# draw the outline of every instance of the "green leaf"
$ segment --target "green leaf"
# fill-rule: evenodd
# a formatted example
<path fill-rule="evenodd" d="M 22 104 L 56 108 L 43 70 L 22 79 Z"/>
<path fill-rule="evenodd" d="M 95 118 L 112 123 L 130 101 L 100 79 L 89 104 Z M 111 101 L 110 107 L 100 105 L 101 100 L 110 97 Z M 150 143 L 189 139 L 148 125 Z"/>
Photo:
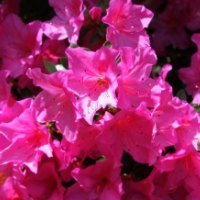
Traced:
<path fill-rule="evenodd" d="M 44 65 L 46 69 L 49 73 L 52 73 L 57 71 L 55 67 L 55 64 L 51 63 L 53 62 L 48 61 L 44 61 Z"/>
<path fill-rule="evenodd" d="M 101 162 L 105 161 L 106 157 L 103 155 L 101 155 L 97 160 L 97 162 Z"/>
<path fill-rule="evenodd" d="M 70 47 L 73 48 L 77 48 L 78 46 L 78 45 L 74 43 L 70 43 Z"/>
<path fill-rule="evenodd" d="M 49 61 L 44 61 L 44 64 L 46 69 L 49 73 L 53 73 L 57 71 L 62 71 L 67 69 L 61 64 L 54 64 Z"/>
<path fill-rule="evenodd" d="M 152 70 L 152 77 L 154 78 L 158 76 L 161 69 L 161 66 L 159 65 L 155 65 Z"/>
<path fill-rule="evenodd" d="M 105 41 L 103 45 L 109 48 L 113 47 L 112 46 L 110 42 L 109 41 Z"/>
<path fill-rule="evenodd" d="M 187 97 L 185 91 L 182 89 L 178 91 L 176 95 L 177 96 L 181 99 L 186 101 L 187 99 Z"/>
<path fill-rule="evenodd" d="M 200 113 L 200 105 L 198 104 L 196 104 L 192 103 L 191 105 L 193 106 L 196 112 Z"/>
<path fill-rule="evenodd" d="M 59 60 L 59 62 L 62 66 L 63 65 L 64 68 L 67 69 L 68 69 L 68 62 L 67 57 L 61 57 Z"/>

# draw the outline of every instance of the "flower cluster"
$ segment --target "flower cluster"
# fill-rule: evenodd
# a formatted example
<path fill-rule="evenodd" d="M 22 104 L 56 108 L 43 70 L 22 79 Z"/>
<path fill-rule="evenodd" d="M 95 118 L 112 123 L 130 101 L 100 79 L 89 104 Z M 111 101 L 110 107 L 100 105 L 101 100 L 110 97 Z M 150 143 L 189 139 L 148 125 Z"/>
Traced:
<path fill-rule="evenodd" d="M 191 61 L 191 66 L 187 68 L 183 68 L 179 70 L 179 74 L 181 79 L 186 83 L 186 88 L 188 93 L 193 96 L 193 103 L 198 104 L 200 104 L 200 89 L 199 91 L 200 83 L 200 79 L 199 75 L 200 67 L 200 34 L 195 34 L 192 36 L 192 40 L 196 43 L 198 50 L 195 54 L 193 54 Z"/>
<path fill-rule="evenodd" d="M 163 55 L 167 56 L 167 46 L 171 45 L 180 48 L 188 48 L 190 38 L 185 31 L 185 27 L 193 31 L 199 29 L 199 9 L 196 5 L 199 1 L 184 0 L 178 7 L 179 0 L 169 2 L 165 5 L 159 1 L 101 0 L 53 0 L 45 1 L 48 5 L 49 12 L 45 13 L 45 17 L 37 16 L 30 12 L 26 14 L 24 7 L 28 8 L 24 0 L 5 0 L 0 5 L 0 189 L 0 199 L 5 200 L 119 200 L 178 200 L 182 199 L 191 200 L 198 199 L 200 183 L 200 120 L 198 112 L 189 101 L 174 95 L 174 89 L 167 79 L 168 74 L 174 70 L 174 66 L 168 63 L 158 66 Z M 194 34 L 192 39 L 198 47 L 198 51 L 192 56 L 191 67 L 179 69 L 179 77 L 185 83 L 188 94 L 193 96 L 193 103 L 200 104 L 200 34 Z M 184 20 L 179 21 L 184 15 Z"/>

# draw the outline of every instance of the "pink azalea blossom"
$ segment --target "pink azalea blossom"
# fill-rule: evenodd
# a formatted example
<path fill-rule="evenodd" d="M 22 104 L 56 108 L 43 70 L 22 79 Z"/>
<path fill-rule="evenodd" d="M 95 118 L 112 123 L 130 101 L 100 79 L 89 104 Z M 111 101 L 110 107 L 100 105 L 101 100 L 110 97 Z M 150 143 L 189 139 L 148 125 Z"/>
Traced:
<path fill-rule="evenodd" d="M 154 186 L 152 181 L 151 178 L 147 178 L 147 179 L 138 182 L 134 182 L 131 180 L 124 180 L 123 184 L 124 190 L 125 191 L 122 197 L 123 200 L 147 200 L 145 199 L 153 200 L 153 198 L 152 194 L 154 190 Z"/>
<path fill-rule="evenodd" d="M 11 104 L 9 104 L 11 102 L 8 102 L 8 104 L 5 104 L 3 106 L 0 110 L 0 122 L 7 122 L 11 121 L 15 118 L 27 108 L 31 103 L 31 99 L 28 98 L 20 101 L 16 101 Z"/>
<path fill-rule="evenodd" d="M 193 103 L 195 103 L 199 104 L 200 102 L 200 79 L 198 75 L 199 75 L 200 71 L 199 65 L 200 63 L 200 34 L 194 34 L 192 37 L 192 39 L 195 43 L 197 46 L 198 50 L 192 57 L 190 67 L 180 69 L 179 72 L 179 76 L 182 81 L 186 84 L 186 89 L 188 93 L 189 94 L 193 96 Z"/>
<path fill-rule="evenodd" d="M 196 191 L 192 191 L 187 197 L 187 200 L 198 200 L 199 196 L 199 190 L 198 189 Z"/>
<path fill-rule="evenodd" d="M 28 104 L 29 106 L 31 101 L 30 99 L 26 99 L 21 101 L 15 101 L 11 93 L 11 85 L 7 82 L 9 74 L 9 72 L 7 71 L 1 70 L 3 71 L 0 71 L 0 110 L 0 123 L 3 122 L 8 122 L 12 120 L 20 114 L 23 110 L 27 108 Z"/>
<path fill-rule="evenodd" d="M 1 80 L 0 89 L 0 95 L 1 93 L 0 100 L 0 109 L 1 107 L 1 110 L 4 105 L 2 104 L 9 104 L 9 102 L 14 102 L 14 100 L 11 95 L 10 92 L 10 87 L 8 83 L 7 84 L 6 79 L 8 78 L 9 72 L 7 71 L 2 71 L 4 70 L 0 71 L 0 82 Z"/>
<path fill-rule="evenodd" d="M 38 55 L 40 51 L 39 48 L 42 42 L 42 37 L 41 24 L 39 21 L 35 21 L 29 24 L 25 25 L 18 16 L 11 14 L 10 13 L 2 23 L 0 29 L 0 38 L 1 42 L 0 51 L 0 56 L 2 59 L 2 69 L 6 69 L 10 71 L 10 75 L 14 77 L 16 77 L 23 74 L 26 70 L 29 65 L 30 67 L 33 62 L 34 56 Z"/>
<path fill-rule="evenodd" d="M 18 14 L 19 12 L 20 0 L 13 1 L 11 0 L 7 0 L 0 3 L 0 23 L 3 22 L 6 16 L 12 13 Z"/>
<path fill-rule="evenodd" d="M 193 96 L 193 103 L 195 103 L 199 104 L 200 102 L 200 88 L 199 90 L 200 84 L 200 80 L 199 76 L 200 70 L 199 66 L 200 60 L 200 54 L 196 53 L 197 54 L 193 55 L 191 62 L 191 66 L 187 68 L 183 68 L 179 70 L 179 75 L 181 79 L 186 85 L 186 89 L 189 94 Z"/>
<path fill-rule="evenodd" d="M 7 200 L 16 199 L 29 199 L 28 194 L 25 187 L 20 181 L 19 176 L 20 178 L 20 173 L 12 164 L 9 164 L 5 165 L 0 165 L 0 198 L 3 199 Z"/>
<path fill-rule="evenodd" d="M 84 17 L 83 12 L 84 12 L 84 8 L 82 0 L 72 1 L 68 0 L 62 1 L 64 0 L 50 0 L 49 2 L 50 4 L 54 9 L 57 15 L 52 19 L 48 22 L 43 23 L 43 30 L 44 32 L 49 38 L 54 39 L 58 39 L 60 40 L 68 38 L 70 42 L 75 43 L 76 43 L 79 35 L 79 32 L 84 21 Z"/>
<path fill-rule="evenodd" d="M 75 1 L 65 0 L 49 0 L 49 5 L 54 9 L 56 16 L 50 20 L 42 22 L 36 20 L 25 25 L 17 14 L 22 4 L 18 1 L 4 0 L 0 5 L 0 162 L 0 199 L 4 200 L 61 200 L 147 200 L 178 200 L 182 199 L 191 200 L 197 199 L 200 186 L 200 120 L 199 115 L 190 104 L 173 95 L 173 89 L 167 81 L 168 72 L 172 69 L 171 65 L 164 65 L 155 78 L 154 66 L 163 62 L 162 58 L 157 59 L 145 29 L 151 31 L 153 45 L 159 53 L 164 52 L 166 47 L 171 44 L 177 47 L 186 48 L 190 37 L 186 36 L 185 28 L 191 31 L 199 30 L 199 0 L 190 1 L 186 0 L 169 0 L 163 11 L 157 10 L 163 2 L 156 0 L 79 0 Z M 196 43 L 198 50 L 192 57 L 191 67 L 180 70 L 180 77 L 186 85 L 188 93 L 194 97 L 193 102 L 200 102 L 198 69 L 200 50 L 200 34 L 196 34 L 191 38 Z M 47 72 L 46 61 L 55 64 L 55 72 Z M 60 70 L 57 65 L 64 56 L 68 66 Z M 31 91 L 30 98 L 18 95 L 24 89 Z M 160 38 L 160 43 L 155 43 L 154 38 L 162 33 L 167 37 Z M 149 24 L 154 14 L 146 8 L 155 9 L 155 16 L 149 29 Z M 158 31 L 158 24 L 164 29 Z M 173 34 L 180 33 L 180 38 Z M 135 5 L 139 2 L 145 5 Z M 81 45 L 88 48 L 78 47 Z"/>
<path fill-rule="evenodd" d="M 124 150 L 130 153 L 134 160 L 141 163 L 147 163 L 151 165 L 155 163 L 158 155 L 159 155 L 158 146 L 154 142 L 154 125 L 151 116 L 150 112 L 145 106 L 141 104 L 137 109 L 122 110 L 115 115 L 110 121 L 106 122 L 103 128 L 103 131 L 101 135 L 101 141 L 107 145 L 111 146 L 115 153 L 116 158 L 120 159 Z"/>
<path fill-rule="evenodd" d="M 61 184 L 61 182 L 58 176 L 57 171 L 57 170 L 54 163 L 50 161 L 47 161 L 41 164 L 37 174 L 35 174 L 27 170 L 26 174 L 25 172 L 25 177 L 22 177 L 21 183 L 26 187 L 26 191 L 28 192 L 30 199 L 43 199 L 43 198 L 51 200 L 62 199 L 64 191 L 64 189 Z"/>
<path fill-rule="evenodd" d="M 183 184 L 181 184 L 175 188 L 169 188 L 167 185 L 167 183 L 170 178 L 167 173 L 160 173 L 156 171 L 154 174 L 153 181 L 154 186 L 154 190 L 152 194 L 153 198 L 153 199 L 158 200 L 172 200 L 187 199 L 189 193 L 186 189 L 183 182 Z"/>
<path fill-rule="evenodd" d="M 67 193 L 64 194 L 64 198 L 62 199 L 67 200 L 87 200 L 89 199 L 89 195 L 85 192 L 83 188 L 81 188 L 78 184 L 74 184 L 76 185 L 71 186 Z"/>
<path fill-rule="evenodd" d="M 103 22 L 107 24 L 108 24 L 107 33 L 107 40 L 111 42 L 112 46 L 115 48 L 124 47 L 128 46 L 129 47 L 136 47 L 139 43 L 143 43 L 147 44 L 149 43 L 148 38 L 145 31 L 144 30 L 148 25 L 153 16 L 152 12 L 147 9 L 143 6 L 137 5 L 133 5 L 130 0 L 122 1 L 124 0 L 111 0 L 110 3 L 109 7 L 107 10 L 107 15 L 103 18 Z"/>
<path fill-rule="evenodd" d="M 183 102 L 177 98 L 174 98 L 170 100 L 166 100 L 154 110 L 152 114 L 154 121 L 156 129 L 155 139 L 155 143 L 159 144 L 162 148 L 168 146 L 175 145 L 177 149 L 187 148 L 187 147 L 191 145 L 195 135 L 197 134 L 199 130 L 198 123 L 198 117 L 193 108 L 187 104 L 188 103 Z"/>
<path fill-rule="evenodd" d="M 52 157 L 52 150 L 49 144 L 49 135 L 47 131 L 36 121 L 36 117 L 33 108 L 28 108 L 17 117 L 11 121 L 7 123 L 0 123 L 0 131 L 9 142 L 8 146 L 0 151 L 0 161 L 2 164 L 11 163 L 15 163 L 24 164 L 28 166 L 32 171 L 36 173 L 38 164 L 42 155 L 44 154 L 49 157 Z"/>
<path fill-rule="evenodd" d="M 102 8 L 98 7 L 92 7 L 89 12 L 90 15 L 92 20 L 96 21 L 97 23 L 101 21 L 101 16 L 103 11 Z"/>
<path fill-rule="evenodd" d="M 66 71 L 59 71 L 53 74 L 47 75 L 48 74 L 43 74 L 39 68 L 35 68 L 37 69 L 28 70 L 27 74 L 33 81 L 35 85 L 40 86 L 43 90 L 36 98 L 33 106 L 37 113 L 37 119 L 39 122 L 58 121 L 58 126 L 62 133 L 68 141 L 73 141 L 76 137 L 76 124 L 77 116 L 74 104 L 76 104 L 74 96 L 64 87 L 67 81 L 67 75 L 68 75 Z"/>
<path fill-rule="evenodd" d="M 65 40 L 52 40 L 48 39 L 44 41 L 42 46 L 40 50 L 40 54 L 35 58 L 34 62 L 33 66 L 34 65 L 41 68 L 43 70 L 41 71 L 47 72 L 46 68 L 45 70 L 44 67 L 44 62 L 48 61 L 54 64 L 58 64 L 59 62 L 59 58 L 61 58 L 65 57 L 65 51 L 68 45 L 69 45 L 67 41 Z"/>
<path fill-rule="evenodd" d="M 80 120 L 78 124 L 77 132 L 77 136 L 75 141 L 74 143 L 66 142 L 63 143 L 63 149 L 65 150 L 66 164 L 69 165 L 75 165 L 77 157 L 78 159 L 78 163 L 79 161 L 81 166 L 82 165 L 81 163 L 87 156 L 91 157 L 95 156 L 93 154 L 93 152 L 97 151 L 97 147 L 99 146 L 97 138 L 100 133 L 100 131 L 97 127 L 90 125 L 85 121 L 84 120 Z"/>
<path fill-rule="evenodd" d="M 163 55 L 166 51 L 166 47 L 170 46 L 170 45 L 174 47 L 175 48 L 185 49 L 189 46 L 190 42 L 190 38 L 185 30 L 186 28 L 192 31 L 198 30 L 200 28 L 199 23 L 200 10 L 199 7 L 200 3 L 199 0 L 190 1 L 188 0 L 170 0 L 167 5 L 166 9 L 156 18 L 151 22 L 153 23 L 149 26 L 154 29 L 155 29 L 155 31 L 152 36 L 152 44 L 153 46 L 159 54 Z"/>
<path fill-rule="evenodd" d="M 162 100 L 165 99 L 172 98 L 172 89 L 170 85 L 165 81 L 166 76 L 168 72 L 172 67 L 168 65 L 164 66 L 160 73 L 159 77 L 154 79 L 150 78 L 150 75 L 152 68 L 156 61 L 156 57 L 154 51 L 148 46 L 143 47 L 139 47 L 134 50 L 131 48 L 121 48 L 120 52 L 121 56 L 121 61 L 118 66 L 121 68 L 122 72 L 117 79 L 118 83 L 117 93 L 118 95 L 118 108 L 124 108 L 137 107 L 141 102 L 145 102 L 148 107 L 152 109 L 160 105 Z"/>
<path fill-rule="evenodd" d="M 72 171 L 72 175 L 81 187 L 88 197 L 88 199 L 100 199 L 110 200 L 108 199 L 120 200 L 122 191 L 121 185 L 121 181 L 119 176 L 119 172 L 120 168 L 114 164 L 114 160 L 111 153 L 110 155 L 108 151 L 106 155 L 105 153 L 105 159 L 101 161 L 97 161 L 97 163 L 84 169 L 77 168 Z M 82 198 L 78 197 L 77 200 Z"/>
<path fill-rule="evenodd" d="M 179 111 L 182 112 L 182 117 L 178 119 L 177 117 L 177 126 L 176 130 L 177 144 L 177 148 L 183 148 L 187 149 L 192 143 L 194 139 L 194 138 L 199 132 L 199 117 L 198 115 L 192 106 L 185 104 L 185 112 L 183 108 Z"/>
<path fill-rule="evenodd" d="M 116 65 L 117 51 L 104 47 L 101 48 L 101 49 L 95 52 L 89 51 L 79 48 L 72 49 L 72 48 L 67 49 L 67 54 L 69 61 L 69 67 L 71 71 L 67 85 L 66 85 L 68 89 L 78 96 L 80 104 L 79 103 L 80 108 L 80 112 L 83 112 L 83 116 L 87 119 L 87 121 L 91 123 L 93 117 L 96 111 L 102 107 L 104 107 L 108 104 L 115 106 L 116 102 L 115 90 L 117 85 L 116 78 L 120 71 Z"/>
<path fill-rule="evenodd" d="M 183 149 L 174 154 L 163 157 L 158 164 L 157 167 L 161 173 L 165 174 L 166 178 L 166 180 L 163 185 L 163 189 L 164 188 L 170 193 L 178 190 L 178 188 L 182 187 L 186 190 L 186 194 L 192 193 L 191 192 L 196 190 L 199 186 L 200 182 L 199 165 L 200 159 L 198 153 L 192 146 L 190 149 L 186 150 Z"/>

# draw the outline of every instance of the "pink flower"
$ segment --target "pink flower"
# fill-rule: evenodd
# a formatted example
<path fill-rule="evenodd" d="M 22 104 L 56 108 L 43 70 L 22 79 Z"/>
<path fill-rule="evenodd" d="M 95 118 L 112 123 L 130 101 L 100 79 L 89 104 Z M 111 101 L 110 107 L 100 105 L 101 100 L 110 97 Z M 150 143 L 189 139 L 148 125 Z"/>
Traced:
<path fill-rule="evenodd" d="M 152 194 L 154 190 L 154 186 L 152 181 L 151 178 L 150 178 L 137 182 L 135 182 L 131 180 L 124 180 L 123 183 L 124 193 L 122 197 L 122 199 L 131 200 L 145 200 L 147 199 L 152 200 L 154 199 Z"/>
<path fill-rule="evenodd" d="M 50 4 L 54 9 L 57 15 L 57 16 L 48 22 L 43 23 L 43 30 L 44 32 L 49 38 L 54 39 L 58 39 L 60 40 L 68 38 L 70 42 L 75 43 L 76 43 L 79 35 L 79 32 L 84 20 L 84 14 L 83 16 L 84 8 L 82 0 L 72 1 L 68 0 L 62 1 L 64 0 L 50 0 L 49 2 Z"/>
<path fill-rule="evenodd" d="M 103 11 L 101 7 L 100 7 L 92 7 L 89 12 L 90 15 L 92 20 L 96 21 L 98 24 L 101 20 L 102 13 Z"/>
<path fill-rule="evenodd" d="M 14 102 L 14 100 L 11 95 L 10 92 L 10 87 L 7 82 L 6 79 L 8 78 L 9 74 L 9 72 L 4 70 L 1 70 L 0 73 L 0 95 L 1 93 L 0 98 L 0 111 L 4 105 L 2 104 L 9 104 L 9 102 Z"/>
<path fill-rule="evenodd" d="M 27 108 L 28 105 L 30 105 L 31 101 L 30 99 L 26 99 L 22 101 L 15 101 L 11 93 L 11 88 L 8 82 L 8 80 L 9 72 L 7 71 L 1 70 L 3 71 L 0 71 L 0 110 L 0 123 L 3 122 L 8 122 L 12 120 L 20 114 L 23 110 Z"/>
<path fill-rule="evenodd" d="M 105 156 L 103 161 L 97 161 L 97 163 L 88 167 L 85 169 L 76 168 L 72 171 L 72 175 L 83 190 L 86 195 L 87 193 L 88 199 L 94 199 L 107 200 L 111 199 L 116 200 L 120 200 L 122 192 L 120 176 L 119 177 L 120 169 L 118 164 L 118 166 L 114 164 L 114 159 L 113 155 L 108 152 L 106 153 L 108 154 L 102 154 Z M 76 199 L 83 199 L 80 197 Z M 69 193 L 71 193 L 70 190 L 72 189 L 69 189 Z"/>
<path fill-rule="evenodd" d="M 197 46 L 198 50 L 192 57 L 190 67 L 180 69 L 179 72 L 179 76 L 182 81 L 186 84 L 186 89 L 188 93 L 189 94 L 193 96 L 193 103 L 199 104 L 200 102 L 200 80 L 199 76 L 200 70 L 199 63 L 200 65 L 200 34 L 194 34 L 192 37 L 192 39 L 195 43 Z"/>
<path fill-rule="evenodd" d="M 76 185 L 71 186 L 69 190 L 68 189 L 67 193 L 64 194 L 64 200 L 88 200 L 89 198 L 89 194 L 86 192 L 85 192 L 83 188 L 81 188 L 78 184 L 74 184 Z"/>
<path fill-rule="evenodd" d="M 189 94 L 193 96 L 193 103 L 195 103 L 199 104 L 200 102 L 200 80 L 199 76 L 200 70 L 199 66 L 200 62 L 200 54 L 198 53 L 197 53 L 193 55 L 191 62 L 191 66 L 187 68 L 183 68 L 179 70 L 179 75 L 181 79 L 186 85 L 186 89 Z"/>
<path fill-rule="evenodd" d="M 0 151 L 0 163 L 2 164 L 11 163 L 24 164 L 28 166 L 33 172 L 37 173 L 37 166 L 40 159 L 43 154 L 49 157 L 52 157 L 52 152 L 51 148 L 49 144 L 49 134 L 36 120 L 35 112 L 33 108 L 27 107 L 27 109 L 23 111 L 20 115 L 11 121 L 7 123 L 0 123 L 0 132 L 2 133 L 9 143 L 5 148 Z"/>
<path fill-rule="evenodd" d="M 71 71 L 68 82 L 66 87 L 79 97 L 80 106 L 79 110 L 84 113 L 83 114 L 87 121 L 91 123 L 93 118 L 94 114 L 99 108 L 104 107 L 108 104 L 115 106 L 116 104 L 116 100 L 115 91 L 117 84 L 116 80 L 117 76 L 120 72 L 116 65 L 117 51 L 104 47 L 95 52 L 89 51 L 79 48 L 72 49 L 72 48 L 67 49 L 67 53 L 69 61 L 69 67 Z"/>
<path fill-rule="evenodd" d="M 33 105 L 37 113 L 37 120 L 40 122 L 56 121 L 59 128 L 64 136 L 67 140 L 72 142 L 76 137 L 76 129 L 77 123 L 76 125 L 77 115 L 76 110 L 74 105 L 75 104 L 75 98 L 72 93 L 69 92 L 65 86 L 68 78 L 68 74 L 67 71 L 59 71 L 49 75 L 41 73 L 41 71 L 38 67 L 34 69 L 29 69 L 27 72 L 28 77 L 32 79 L 35 85 L 40 86 L 43 90 L 36 98 Z"/>
<path fill-rule="evenodd" d="M 152 200 L 167 200 L 172 199 L 174 200 L 187 199 L 189 192 L 185 186 L 184 187 L 184 183 L 181 184 L 175 188 L 168 187 L 167 183 L 170 178 L 167 173 L 160 173 L 156 171 L 156 173 L 154 173 L 153 181 L 154 187 L 153 196 Z"/>
<path fill-rule="evenodd" d="M 32 69 L 29 68 L 26 73 L 29 78 L 33 80 L 33 84 L 40 87 L 45 91 L 46 91 L 51 94 L 56 96 L 57 95 L 64 94 L 65 92 L 65 90 L 64 85 L 66 84 L 68 75 L 67 71 L 59 71 L 52 74 L 48 74 L 42 73 L 40 68 L 36 68 Z"/>
<path fill-rule="evenodd" d="M 155 29 L 155 31 L 152 36 L 152 45 L 156 51 L 157 52 L 162 55 L 166 52 L 166 48 L 171 45 L 175 48 L 185 49 L 189 46 L 190 42 L 189 34 L 187 34 L 186 29 L 188 29 L 192 31 L 198 30 L 200 28 L 199 24 L 200 22 L 199 18 L 200 14 L 199 4 L 200 2 L 197 0 L 192 1 L 186 0 L 170 0 L 166 8 L 158 17 L 153 20 L 151 25 L 149 26 L 153 29 Z"/>
<path fill-rule="evenodd" d="M 100 136 L 100 141 L 106 145 L 110 146 L 114 151 L 116 159 L 121 159 L 122 153 L 124 150 L 130 153 L 134 160 L 141 163 L 147 163 L 152 166 L 156 161 L 158 154 L 159 156 L 158 147 L 154 141 L 154 124 L 152 120 L 150 112 L 145 106 L 141 104 L 141 105 L 134 109 L 129 108 L 129 110 L 124 110 L 120 111 L 110 120 L 105 123 L 102 132 Z"/>
<path fill-rule="evenodd" d="M 31 99 L 28 98 L 20 101 L 8 102 L 7 101 L 7 105 L 5 102 L 2 108 L 0 108 L 0 122 L 7 122 L 11 121 L 24 111 L 31 103 Z"/>
<path fill-rule="evenodd" d="M 64 193 L 64 189 L 61 184 L 61 181 L 58 176 L 57 172 L 58 172 L 54 163 L 50 161 L 46 161 L 40 165 L 37 175 L 29 171 L 25 172 L 25 177 L 21 178 L 21 182 L 26 188 L 26 190 L 31 198 L 32 199 L 47 199 L 51 200 L 62 199 Z"/>
<path fill-rule="evenodd" d="M 197 189 L 196 191 L 192 191 L 187 197 L 187 200 L 198 200 L 199 198 L 199 190 Z"/>
<path fill-rule="evenodd" d="M 132 48 L 121 48 L 120 52 L 121 56 L 121 63 L 120 61 L 119 66 L 122 72 L 117 79 L 118 83 L 117 93 L 118 95 L 118 108 L 125 108 L 134 107 L 138 106 L 142 101 L 146 102 L 148 106 L 152 107 L 159 104 L 160 95 L 162 91 L 169 92 L 166 87 L 166 84 L 162 84 L 163 81 L 159 79 L 154 81 L 150 76 L 152 68 L 156 61 L 156 56 L 152 49 L 148 46 L 144 47 L 139 47 L 133 50 Z"/>
<path fill-rule="evenodd" d="M 13 1 L 11 0 L 7 0 L 0 3 L 0 24 L 1 24 L 7 15 L 12 14 L 10 13 L 15 13 L 15 14 L 19 13 L 20 0 Z"/>
<path fill-rule="evenodd" d="M 42 42 L 41 22 L 37 21 L 33 22 L 27 25 L 24 24 L 19 17 L 13 14 L 9 14 L 6 18 L 1 25 L 0 30 L 0 38 L 1 42 L 0 53 L 0 57 L 2 57 L 2 69 L 6 69 L 10 71 L 10 75 L 14 77 L 16 77 L 23 74 L 26 70 L 28 66 L 32 65 L 34 56 L 38 55 L 39 53 L 39 48 Z"/>
<path fill-rule="evenodd" d="M 107 40 L 110 41 L 114 48 L 124 47 L 128 46 L 129 47 L 136 47 L 140 41 L 141 44 L 142 43 L 148 44 L 149 43 L 148 38 L 144 30 L 148 25 L 153 16 L 152 12 L 151 12 L 143 6 L 135 5 L 132 4 L 130 0 L 122 1 L 124 0 L 111 0 L 110 5 L 107 11 L 107 15 L 103 18 L 103 22 L 107 24 L 108 24 L 107 35 Z"/>
<path fill-rule="evenodd" d="M 196 44 L 198 49 L 198 54 L 200 51 L 200 34 L 196 33 L 197 34 L 193 34 L 192 37 L 192 41 Z"/>
<path fill-rule="evenodd" d="M 18 170 L 11 164 L 6 164 L 8 165 L 0 165 L 0 198 L 3 199 L 7 200 L 20 199 L 29 199 L 28 194 L 25 187 L 24 186 L 20 181 L 19 176 L 20 178 L 20 174 Z"/>
<path fill-rule="evenodd" d="M 152 116 L 154 120 L 156 133 L 155 134 L 155 143 L 161 147 L 161 148 L 169 146 L 175 145 L 176 149 L 189 148 L 187 147 L 191 145 L 195 135 L 197 134 L 199 130 L 198 125 L 199 122 L 198 117 L 193 108 L 185 102 L 184 102 L 177 98 L 168 99 L 168 101 L 165 96 L 164 102 L 154 109 L 152 113 Z"/>
<path fill-rule="evenodd" d="M 177 142 L 177 148 L 183 148 L 187 149 L 192 143 L 194 139 L 194 138 L 199 132 L 200 131 L 199 126 L 199 117 L 193 107 L 187 104 L 185 104 L 185 108 L 180 109 L 180 111 L 182 114 L 182 116 L 181 117 L 176 119 L 178 123 L 177 124 L 176 132 Z"/>
<path fill-rule="evenodd" d="M 66 164 L 70 166 L 71 165 L 76 165 L 76 161 L 80 163 L 80 166 L 82 166 L 82 164 L 81 162 L 87 157 L 93 157 L 93 152 L 97 151 L 97 148 L 99 145 L 97 138 L 100 133 L 100 132 L 99 128 L 93 125 L 89 125 L 85 120 L 79 120 L 77 130 L 77 136 L 75 142 L 66 142 L 62 143 L 63 145 L 63 150 L 65 150 L 65 152 Z"/>
<path fill-rule="evenodd" d="M 33 65 L 34 65 L 41 68 L 43 72 L 47 72 L 46 68 L 45 70 L 44 67 L 44 62 L 46 61 L 50 62 L 54 64 L 58 64 L 59 63 L 59 59 L 65 57 L 65 51 L 68 45 L 69 45 L 67 41 L 68 40 L 52 40 L 48 39 L 44 41 L 40 51 L 40 53 L 36 58 Z"/>
<path fill-rule="evenodd" d="M 183 149 L 179 151 L 174 154 L 161 158 L 159 163 L 157 164 L 157 168 L 160 172 L 162 174 L 158 174 L 157 178 L 155 176 L 154 185 L 155 183 L 157 188 L 157 192 L 155 191 L 157 194 L 158 192 L 158 188 L 162 188 L 168 195 L 172 197 L 174 196 L 174 199 L 186 198 L 186 196 L 199 188 L 200 177 L 199 174 L 200 167 L 199 166 L 200 158 L 198 152 L 195 151 L 193 147 L 189 148 L 191 149 L 185 150 Z M 161 182 L 157 183 L 158 184 L 156 184 L 156 180 L 161 179 Z"/>

